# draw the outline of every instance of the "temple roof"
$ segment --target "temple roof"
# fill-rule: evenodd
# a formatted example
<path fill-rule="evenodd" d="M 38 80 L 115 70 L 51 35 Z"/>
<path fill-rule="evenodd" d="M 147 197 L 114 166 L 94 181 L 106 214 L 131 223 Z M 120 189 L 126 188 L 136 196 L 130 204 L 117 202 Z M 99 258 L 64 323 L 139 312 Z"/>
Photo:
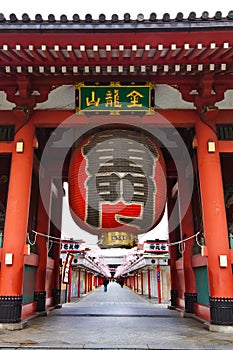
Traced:
<path fill-rule="evenodd" d="M 49 14 L 47 18 L 43 18 L 42 14 L 36 14 L 34 18 L 30 18 L 26 12 L 19 18 L 13 12 L 7 19 L 4 14 L 0 13 L 0 31 L 30 30 L 37 31 L 46 30 L 53 31 L 60 30 L 64 31 L 75 30 L 109 30 L 113 31 L 120 30 L 140 30 L 161 31 L 172 30 L 176 31 L 189 30 L 214 30 L 218 29 L 225 30 L 233 27 L 233 11 L 229 11 L 227 15 L 224 17 L 221 11 L 217 11 L 213 17 L 210 17 L 208 12 L 205 10 L 199 18 L 195 12 L 190 12 L 187 18 L 184 18 L 183 12 L 178 12 L 176 17 L 172 18 L 169 13 L 164 13 L 162 18 L 157 18 L 157 14 L 153 12 L 150 14 L 149 18 L 145 18 L 143 14 L 140 12 L 134 20 L 129 13 L 125 13 L 122 20 L 117 14 L 113 14 L 109 20 L 104 13 L 100 14 L 98 19 L 93 18 L 92 14 L 86 14 L 83 20 L 78 14 L 74 14 L 70 20 L 64 13 L 58 18 L 53 14 Z"/>
<path fill-rule="evenodd" d="M 199 82 L 199 77 L 207 74 L 214 78 L 215 83 L 222 90 L 233 87 L 233 11 L 229 11 L 225 18 L 219 10 L 211 18 L 206 10 L 199 18 L 192 11 L 186 19 L 180 11 L 174 19 L 166 12 L 160 20 L 154 12 L 146 19 L 141 13 L 134 19 L 126 12 L 121 20 L 118 15 L 114 14 L 108 20 L 104 14 L 100 14 L 98 19 L 94 19 L 91 14 L 86 14 L 83 20 L 77 13 L 70 19 L 65 15 L 61 15 L 59 19 L 51 13 L 45 20 L 39 13 L 32 20 L 26 12 L 19 18 L 13 13 L 7 18 L 0 12 L 0 77 L 4 77 L 0 83 L 0 89 L 4 90 L 8 86 L 8 97 L 11 93 L 13 101 L 18 80 L 30 80 L 31 89 L 40 85 L 50 89 L 62 85 L 72 85 L 79 81 L 87 82 L 116 81 L 154 81 L 158 84 L 182 85 L 189 92 L 196 89 Z M 190 96 L 185 99 L 189 100 Z"/>

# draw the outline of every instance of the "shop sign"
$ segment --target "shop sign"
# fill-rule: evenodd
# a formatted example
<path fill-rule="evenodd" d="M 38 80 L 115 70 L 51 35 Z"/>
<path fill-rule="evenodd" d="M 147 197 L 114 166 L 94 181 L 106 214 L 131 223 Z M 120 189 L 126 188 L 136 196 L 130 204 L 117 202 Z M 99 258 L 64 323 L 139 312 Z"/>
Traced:
<path fill-rule="evenodd" d="M 63 278 L 62 280 L 64 284 L 69 284 L 69 280 L 71 264 L 73 259 L 73 255 L 69 253 L 67 253 L 67 255 L 64 267 L 63 274 Z"/>
<path fill-rule="evenodd" d="M 119 114 L 123 112 L 131 113 L 138 112 L 148 113 L 153 112 L 154 100 L 154 85 L 151 83 L 147 83 L 143 85 L 122 85 L 119 83 L 109 83 L 109 85 L 85 85 L 83 82 L 76 85 L 76 113 L 97 112 L 115 114 Z"/>
<path fill-rule="evenodd" d="M 164 254 L 169 252 L 168 246 L 168 242 L 166 241 L 152 241 L 150 242 L 145 242 L 144 245 L 144 252 L 153 253 L 160 253 Z"/>
<path fill-rule="evenodd" d="M 66 242 L 62 242 L 61 247 L 61 253 L 66 252 L 76 252 L 80 251 L 80 243 L 74 243 Z"/>

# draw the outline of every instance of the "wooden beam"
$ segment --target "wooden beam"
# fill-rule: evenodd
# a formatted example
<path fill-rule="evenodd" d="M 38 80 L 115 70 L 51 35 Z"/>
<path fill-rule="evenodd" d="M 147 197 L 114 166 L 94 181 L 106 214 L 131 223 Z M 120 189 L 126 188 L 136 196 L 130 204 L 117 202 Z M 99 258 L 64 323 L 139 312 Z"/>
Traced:
<path fill-rule="evenodd" d="M 34 110 L 32 118 L 35 123 L 37 127 L 53 127 L 63 122 L 66 124 L 72 123 L 70 124 L 74 125 L 74 121 L 78 125 L 97 121 L 104 118 L 105 122 L 107 120 L 107 116 L 95 116 L 94 121 L 93 118 L 86 115 L 79 115 L 74 112 L 74 110 Z M 191 127 L 195 125 L 198 119 L 198 115 L 196 110 L 179 110 L 173 109 L 171 110 L 156 110 L 153 115 L 145 115 L 142 117 L 140 117 L 143 123 L 154 125 L 159 124 L 165 124 L 165 120 L 163 123 L 159 117 L 162 116 L 174 126 L 181 127 Z M 232 125 L 232 110 L 219 110 L 216 119 L 216 124 L 227 125 Z M 11 110 L 0 110 L 0 124 L 5 125 L 13 125 L 17 122 L 17 119 Z M 118 118 L 126 120 L 129 116 L 130 119 L 136 119 L 139 117 L 130 115 L 128 116 L 118 116 Z M 110 119 L 115 122 L 115 118 L 113 116 L 109 116 Z M 68 120 L 71 116 L 72 118 Z"/>
<path fill-rule="evenodd" d="M 218 146 L 220 154 L 221 153 L 232 153 L 233 155 L 233 141 L 218 141 Z"/>
<path fill-rule="evenodd" d="M 12 153 L 13 147 L 13 142 L 9 142 L 1 141 L 0 144 L 0 154 L 7 153 Z"/>
<path fill-rule="evenodd" d="M 73 110 L 35 110 L 33 114 L 32 119 L 36 127 L 57 127 L 58 125 L 65 128 L 79 126 L 85 126 L 89 125 L 92 127 L 99 126 L 108 123 L 117 123 L 137 125 L 140 127 L 147 126 L 152 126 L 168 128 L 173 127 L 193 127 L 198 120 L 198 116 L 195 110 L 156 110 L 153 115 L 123 115 L 113 116 L 99 115 L 91 116 L 75 114 Z"/>
<path fill-rule="evenodd" d="M 0 110 L 0 125 L 6 125 L 4 126 L 10 125 L 14 125 L 19 122 L 18 121 L 14 113 L 10 110 Z"/>

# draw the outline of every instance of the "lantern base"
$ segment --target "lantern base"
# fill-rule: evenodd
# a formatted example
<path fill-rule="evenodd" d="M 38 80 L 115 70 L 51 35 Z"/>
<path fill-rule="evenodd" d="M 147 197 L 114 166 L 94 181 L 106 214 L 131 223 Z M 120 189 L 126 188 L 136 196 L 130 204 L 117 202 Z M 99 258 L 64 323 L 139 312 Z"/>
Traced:
<path fill-rule="evenodd" d="M 106 232 L 104 233 L 100 233 L 99 235 L 98 246 L 101 248 L 131 248 L 137 246 L 138 242 L 138 238 L 136 233 L 120 232 Z"/>

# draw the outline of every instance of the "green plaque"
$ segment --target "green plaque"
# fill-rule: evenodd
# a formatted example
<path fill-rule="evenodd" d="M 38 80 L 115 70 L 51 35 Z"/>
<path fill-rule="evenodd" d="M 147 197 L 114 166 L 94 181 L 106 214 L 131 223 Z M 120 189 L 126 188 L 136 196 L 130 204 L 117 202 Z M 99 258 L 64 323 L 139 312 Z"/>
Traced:
<path fill-rule="evenodd" d="M 151 113 L 153 110 L 152 102 L 153 104 L 153 97 L 154 85 L 150 83 L 146 83 L 145 85 L 122 85 L 118 83 L 111 83 L 108 85 L 99 86 L 93 85 L 86 85 L 83 83 L 79 83 L 76 87 L 76 112 L 79 113 L 98 112 L 114 114 L 119 114 L 123 112 L 132 113 L 133 112 Z"/>

